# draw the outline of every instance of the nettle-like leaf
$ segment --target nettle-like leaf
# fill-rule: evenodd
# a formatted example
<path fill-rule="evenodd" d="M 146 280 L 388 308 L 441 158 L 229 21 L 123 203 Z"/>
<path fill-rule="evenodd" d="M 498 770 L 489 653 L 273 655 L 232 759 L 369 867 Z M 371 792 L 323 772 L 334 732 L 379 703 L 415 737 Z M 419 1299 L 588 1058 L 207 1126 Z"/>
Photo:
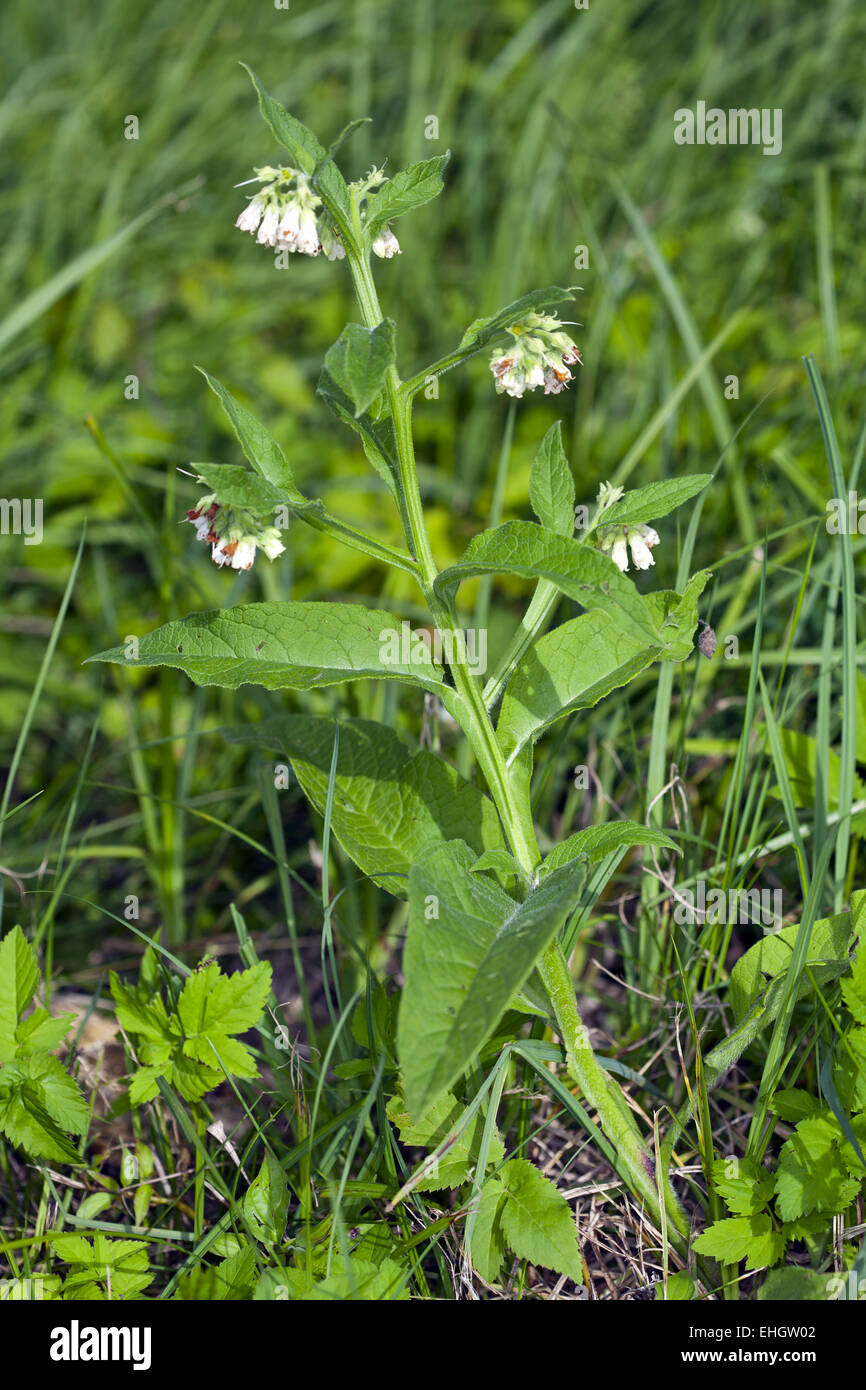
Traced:
<path fill-rule="evenodd" d="M 780 1153 L 775 1186 L 778 1211 L 785 1221 L 794 1221 L 813 1212 L 834 1213 L 844 1210 L 860 1191 L 864 1174 L 863 1166 L 851 1147 L 845 1143 L 841 1128 L 828 1109 L 800 1121 L 793 1134 L 784 1144 Z"/>
<path fill-rule="evenodd" d="M 398 1023 L 398 1050 L 407 1104 L 413 1116 L 423 1115 L 463 1072 L 495 1028 L 498 1021 L 575 904 L 585 876 L 585 866 L 578 860 L 547 876 L 523 902 L 517 903 L 487 877 L 470 872 L 475 858 L 466 844 L 455 842 L 436 847 L 414 864 L 409 875 L 409 920 L 403 957 L 405 981 Z"/>
<path fill-rule="evenodd" d="M 380 190 L 368 198 L 365 230 L 371 239 L 381 227 L 434 199 L 442 190 L 444 169 L 450 157 L 450 152 L 414 163 L 393 175 Z"/>
<path fill-rule="evenodd" d="M 396 326 L 392 320 L 384 319 L 372 329 L 356 323 L 348 323 L 325 356 L 324 369 L 337 387 L 352 402 L 356 420 L 365 413 L 384 389 L 388 370 L 395 364 L 396 350 Z"/>
<path fill-rule="evenodd" d="M 508 762 L 571 711 L 592 707 L 614 689 L 625 685 L 655 661 L 661 646 L 647 643 L 644 637 L 620 626 L 607 612 L 588 612 L 564 623 L 535 641 L 513 671 L 504 693 L 497 728 L 497 740 Z"/>
<path fill-rule="evenodd" d="M 648 484 L 644 487 L 626 492 L 622 498 L 605 510 L 601 521 L 602 526 L 645 523 L 660 519 L 698 494 L 712 481 L 712 474 L 698 474 Z"/>
<path fill-rule="evenodd" d="M 89 1237 L 82 1234 L 57 1234 L 52 1237 L 52 1251 L 61 1261 L 70 1266 L 70 1272 L 64 1282 L 64 1300 L 92 1301 L 136 1299 L 155 1277 L 149 1271 L 147 1244 L 143 1241 L 114 1239 L 98 1232 Z"/>
<path fill-rule="evenodd" d="M 542 525 L 558 534 L 572 537 L 574 530 L 575 484 L 563 447 L 561 435 L 561 421 L 556 421 L 547 431 L 537 452 L 531 468 L 529 486 L 529 497 L 532 508 Z"/>
<path fill-rule="evenodd" d="M 257 684 L 269 689 L 312 689 L 354 679 L 376 677 L 410 681 L 432 690 L 443 689 L 444 672 L 433 662 L 429 646 L 418 640 L 400 645 L 400 629 L 393 614 L 353 604 L 329 602 L 266 601 L 229 609 L 206 611 L 164 625 L 139 639 L 136 656 L 128 656 L 125 645 L 91 656 L 90 661 L 111 662 L 131 667 L 169 666 L 184 671 L 195 684 L 234 689 L 245 684 Z"/>
<path fill-rule="evenodd" d="M 722 1197 L 729 1211 L 735 1215 L 750 1216 L 758 1214 L 766 1208 L 774 1193 L 774 1177 L 752 1160 L 744 1158 L 733 1161 L 726 1159 L 714 1160 L 712 1167 L 713 1186 Z"/>
<path fill-rule="evenodd" d="M 406 896 L 409 867 L 425 858 L 431 849 L 449 839 L 464 839 L 478 855 L 491 848 L 505 848 L 499 819 L 492 801 L 444 761 L 425 751 L 410 751 L 394 730 L 368 720 L 341 720 L 331 825 L 337 840 L 362 871 L 395 896 Z M 291 715 L 263 721 L 257 725 L 225 731 L 231 741 L 261 744 L 287 753 L 303 790 L 321 814 L 325 810 L 337 726 L 332 719 L 315 716 Z"/>
<path fill-rule="evenodd" d="M 180 1277 L 174 1297 L 176 1301 L 249 1301 L 254 1295 L 256 1268 L 256 1249 L 251 1243 L 246 1242 L 226 1258 L 215 1264 L 199 1263 Z M 267 1271 L 278 1276 L 282 1271 Z"/>
<path fill-rule="evenodd" d="M 572 298 L 573 288 L 553 286 L 532 291 L 512 302 L 491 316 L 474 320 L 466 330 L 460 342 L 458 351 L 468 354 L 482 348 L 496 337 L 500 336 L 512 326 L 518 324 L 531 312 L 543 313 Z"/>
<path fill-rule="evenodd" d="M 674 841 L 664 832 L 626 820 L 588 827 L 575 833 L 555 847 L 545 858 L 539 870 L 540 878 L 581 855 L 589 862 L 597 862 L 619 849 L 648 845 L 681 853 Z"/>
<path fill-rule="evenodd" d="M 419 1191 L 460 1187 L 473 1176 L 486 1119 L 480 1111 L 465 1122 L 466 1108 L 449 1092 L 440 1096 L 417 1118 L 413 1118 L 400 1095 L 393 1096 L 387 1106 L 388 1119 L 398 1128 L 401 1142 L 408 1146 L 428 1148 L 433 1154 L 440 1149 L 444 1150 L 429 1167 L 425 1159 L 423 1178 L 416 1185 Z M 499 1135 L 495 1134 L 489 1147 L 488 1164 L 498 1164 L 504 1157 L 504 1146 Z"/>
<path fill-rule="evenodd" d="M 60 1163 L 78 1164 L 82 1161 L 69 1136 L 85 1133 L 89 1119 L 89 1108 L 76 1083 L 52 1052 L 65 1038 L 74 1020 L 73 1013 L 54 1017 L 40 1005 L 27 1015 L 40 981 L 37 955 L 18 925 L 9 932 L 0 944 L 0 1132 L 15 1146 L 33 1156 Z"/>
<path fill-rule="evenodd" d="M 587 1281 L 586 1268 L 580 1251 L 572 1212 L 568 1204 L 551 1180 L 546 1177 L 527 1159 L 513 1159 L 502 1165 L 498 1177 L 505 1199 L 499 1210 L 499 1219 L 505 1240 L 518 1257 L 565 1275 L 580 1286 Z"/>
<path fill-rule="evenodd" d="M 481 533 L 472 540 L 458 563 L 440 573 L 434 585 L 443 598 L 449 598 L 464 580 L 479 575 L 506 573 L 550 581 L 588 611 L 601 610 L 617 618 L 623 630 L 651 645 L 662 646 L 662 640 L 642 595 L 607 555 L 582 544 L 571 536 L 557 535 L 534 522 L 513 521 Z"/>
<path fill-rule="evenodd" d="M 746 1270 L 752 1270 L 776 1263 L 783 1255 L 787 1241 L 784 1233 L 775 1226 L 770 1216 L 765 1214 L 726 1218 L 715 1222 L 692 1243 L 696 1251 L 725 1263 L 734 1264 L 746 1259 Z"/>
<path fill-rule="evenodd" d="M 156 1098 L 161 1077 L 173 1085 L 183 1098 L 195 1102 L 221 1083 L 227 1074 L 253 1079 L 259 1074 L 251 1049 L 232 1035 L 249 1031 L 260 1022 L 270 988 L 271 968 L 267 961 L 226 977 L 213 962 L 187 976 L 175 1009 L 168 1010 L 162 997 L 145 982 L 133 987 L 125 984 L 112 971 L 110 981 L 119 1025 L 134 1038 L 141 1064 L 130 1082 L 130 1101 L 134 1106 Z"/>

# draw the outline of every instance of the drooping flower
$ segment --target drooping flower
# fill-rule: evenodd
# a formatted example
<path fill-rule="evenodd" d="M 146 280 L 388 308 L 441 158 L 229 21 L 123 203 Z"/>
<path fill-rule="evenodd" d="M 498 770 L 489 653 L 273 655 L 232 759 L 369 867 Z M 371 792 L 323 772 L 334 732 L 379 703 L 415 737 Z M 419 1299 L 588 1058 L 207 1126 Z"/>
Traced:
<path fill-rule="evenodd" d="M 559 321 L 555 316 L 532 313 L 508 330 L 514 342 L 505 353 L 493 355 L 489 364 L 495 380 L 497 392 L 520 398 L 526 391 L 543 385 L 546 394 L 556 394 L 563 390 L 573 379 L 568 367 L 581 361 L 578 349 L 571 339 L 562 329 Z"/>
<path fill-rule="evenodd" d="M 401 252 L 398 239 L 389 226 L 385 225 L 381 229 L 372 243 L 372 251 L 381 258 L 389 259 Z"/>
<path fill-rule="evenodd" d="M 657 532 L 651 527 L 641 523 L 601 527 L 597 534 L 598 547 L 602 552 L 607 553 L 622 572 L 628 572 L 628 551 L 630 547 L 633 562 L 637 570 L 646 570 L 655 563 L 651 548 L 659 544 L 660 539 Z"/>
<path fill-rule="evenodd" d="M 243 231 L 247 231 L 251 234 L 256 231 L 262 218 L 264 210 L 262 202 L 258 197 L 254 197 L 241 212 L 236 221 L 235 226 Z"/>
<path fill-rule="evenodd" d="M 258 243 L 272 247 L 276 246 L 280 217 L 279 209 L 273 204 L 268 204 L 261 219 L 256 238 Z"/>
<path fill-rule="evenodd" d="M 659 544 L 660 539 L 658 534 L 653 528 L 643 524 L 639 524 L 629 529 L 628 536 L 633 561 L 637 569 L 645 570 L 654 565 L 655 561 L 650 548 Z"/>
<path fill-rule="evenodd" d="M 239 508 L 223 502 L 213 492 L 200 499 L 195 508 L 187 512 L 185 519 L 195 526 L 196 540 L 211 545 L 211 559 L 220 567 L 227 565 L 238 570 L 251 568 L 259 548 L 271 561 L 285 550 L 276 527 L 269 523 L 267 518 L 249 508 Z"/>

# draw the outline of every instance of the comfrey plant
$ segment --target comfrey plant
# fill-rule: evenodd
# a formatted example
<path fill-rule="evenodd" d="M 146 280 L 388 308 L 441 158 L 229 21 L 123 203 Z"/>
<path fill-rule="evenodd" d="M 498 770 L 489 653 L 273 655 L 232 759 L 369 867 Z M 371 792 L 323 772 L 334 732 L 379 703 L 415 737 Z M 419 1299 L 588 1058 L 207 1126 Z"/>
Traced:
<path fill-rule="evenodd" d="M 683 661 L 693 653 L 698 599 L 710 575 L 701 571 L 680 591 L 641 593 L 627 575 L 629 550 L 636 569 L 648 569 L 661 537 L 650 525 L 706 487 L 706 474 L 627 491 L 603 483 L 589 523 L 575 535 L 575 489 L 556 423 L 544 436 L 532 469 L 529 492 L 536 520 L 510 521 L 476 535 L 458 563 L 440 571 L 431 549 L 413 450 L 413 400 L 429 380 L 486 351 L 497 391 L 516 397 L 539 388 L 555 394 L 568 386 L 581 356 L 553 309 L 571 298 L 565 288 L 539 289 L 469 326 L 455 349 L 405 379 L 398 370 L 396 322 L 381 313 L 370 252 L 386 258 L 400 250 L 390 225 L 439 194 L 447 155 L 420 162 L 387 178 L 380 170 L 349 184 L 333 159 L 356 122 L 327 150 L 254 80 L 265 122 L 290 163 L 257 170 L 258 186 L 236 224 L 265 245 L 346 262 L 361 320 L 348 323 L 325 356 L 318 392 L 336 416 L 359 435 L 369 462 L 384 481 L 402 520 L 406 548 L 389 545 L 351 526 L 299 492 L 282 449 L 252 414 L 207 373 L 250 466 L 195 464 L 207 494 L 187 516 L 217 563 L 248 569 L 258 548 L 272 559 L 284 548 L 270 521 L 278 508 L 413 578 L 444 643 L 383 653 L 380 634 L 393 629 L 393 615 L 350 602 L 264 602 L 187 616 L 141 638 L 135 658 L 119 647 L 95 659 L 133 666 L 174 666 L 202 685 L 306 690 L 357 679 L 396 679 L 436 697 L 470 744 L 480 774 L 476 785 L 431 751 L 410 749 L 392 728 L 364 720 L 292 714 L 231 734 L 287 752 L 305 792 L 359 868 L 393 895 L 408 898 L 403 991 L 396 1033 L 403 1124 L 411 1134 L 433 1134 L 467 1068 L 485 1049 L 506 1014 L 517 1032 L 524 1016 L 543 1016 L 563 1044 L 567 1071 L 602 1128 L 601 1142 L 625 1184 L 681 1248 L 689 1230 L 660 1155 L 654 1155 L 616 1081 L 595 1055 L 580 1015 L 568 963 L 577 906 L 586 912 L 590 864 L 639 844 L 677 849 L 663 833 L 628 821 L 580 831 L 542 856 L 533 821 L 530 792 L 534 743 L 568 712 L 591 706 L 657 661 Z M 470 659 L 456 601 L 463 581 L 499 573 L 521 576 L 536 588 L 515 636 L 484 685 Z M 546 631 L 562 594 L 581 605 L 582 614 Z"/>

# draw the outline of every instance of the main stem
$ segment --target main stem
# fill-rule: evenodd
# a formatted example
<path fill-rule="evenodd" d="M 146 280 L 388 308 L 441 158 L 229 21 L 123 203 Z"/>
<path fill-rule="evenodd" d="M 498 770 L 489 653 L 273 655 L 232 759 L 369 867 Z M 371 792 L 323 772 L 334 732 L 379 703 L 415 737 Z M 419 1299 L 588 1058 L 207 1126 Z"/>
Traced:
<path fill-rule="evenodd" d="M 660 1175 L 661 1203 L 654 1161 L 644 1144 L 631 1111 L 618 1084 L 598 1063 L 578 1010 L 572 978 L 558 939 L 543 952 L 538 968 L 553 1009 L 565 1050 L 569 1073 L 599 1117 L 602 1126 L 618 1152 L 620 1175 L 644 1202 L 658 1226 L 663 1223 L 663 1211 L 673 1227 L 671 1242 L 681 1250 L 689 1226 L 665 1174 Z M 468 670 L 467 663 L 458 659 L 450 665 L 457 695 L 455 712 L 474 752 L 496 806 L 515 859 L 531 877 L 542 859 L 530 816 L 516 792 L 498 744 L 481 689 Z M 411 419 L 412 393 L 402 390 L 396 367 L 391 366 L 386 377 L 386 391 L 394 427 L 395 444 L 408 531 L 407 539 L 418 566 L 418 580 L 439 630 L 452 632 L 459 653 L 462 640 L 454 609 L 434 589 L 438 571 L 429 543 L 417 477 Z M 367 256 L 348 253 L 358 302 L 368 329 L 381 323 L 381 311 Z"/>

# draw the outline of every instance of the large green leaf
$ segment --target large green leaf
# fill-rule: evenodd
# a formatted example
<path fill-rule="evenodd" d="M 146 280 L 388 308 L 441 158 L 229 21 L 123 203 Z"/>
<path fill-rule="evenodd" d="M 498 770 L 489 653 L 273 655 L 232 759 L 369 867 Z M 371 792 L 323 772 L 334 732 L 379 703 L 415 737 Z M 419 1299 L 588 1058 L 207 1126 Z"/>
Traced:
<path fill-rule="evenodd" d="M 331 825 L 338 841 L 361 869 L 393 894 L 405 897 L 410 866 L 424 859 L 433 847 L 455 837 L 466 841 L 478 855 L 491 848 L 505 848 L 498 817 L 492 801 L 442 760 L 425 751 L 411 752 L 392 729 L 366 720 L 350 720 L 339 723 L 339 742 Z M 322 814 L 326 806 L 336 726 L 331 718 L 289 715 L 226 733 L 232 741 L 257 743 L 283 750 L 290 758 L 303 790 Z"/>
<path fill-rule="evenodd" d="M 324 367 L 335 384 L 352 402 L 356 419 L 362 415 L 383 391 L 388 370 L 395 363 L 396 345 L 396 329 L 393 320 L 384 319 L 372 329 L 351 321 L 346 325 L 338 338 L 325 355 Z"/>
<path fill-rule="evenodd" d="M 140 638 L 137 657 L 127 656 L 125 647 L 116 647 L 88 659 L 134 667 L 169 666 L 182 670 L 198 685 L 214 685 L 232 689 L 244 684 L 257 684 L 269 689 L 312 689 L 356 678 L 375 677 L 414 681 L 430 689 L 439 689 L 443 674 L 422 642 L 411 644 L 408 662 L 387 660 L 388 633 L 400 633 L 392 613 L 342 603 L 277 601 L 250 604 L 231 609 L 210 611 L 171 622 Z"/>
<path fill-rule="evenodd" d="M 443 170 L 450 156 L 446 153 L 413 164 L 395 174 L 380 191 L 369 198 L 365 229 L 372 235 L 383 225 L 430 201 L 438 195 L 443 185 Z"/>
<path fill-rule="evenodd" d="M 573 710 L 591 707 L 616 687 L 623 686 L 653 662 L 659 651 L 659 645 L 648 645 L 642 637 L 624 629 L 608 613 L 590 612 L 569 621 L 536 640 L 515 668 L 504 693 L 497 729 L 497 740 L 508 762 L 528 743 L 537 739 L 558 720 Z"/>
<path fill-rule="evenodd" d="M 621 499 L 604 512 L 601 526 L 644 523 L 660 519 L 702 491 L 712 480 L 712 474 L 698 474 L 689 476 L 651 483 L 643 487 L 626 492 Z"/>
<path fill-rule="evenodd" d="M 588 610 L 603 610 L 618 618 L 623 629 L 651 644 L 662 644 L 643 597 L 609 557 L 569 536 L 558 535 L 533 522 L 513 521 L 481 533 L 472 540 L 458 563 L 440 573 L 434 585 L 440 594 L 447 597 L 467 578 L 479 575 L 510 573 L 533 579 L 549 580 L 568 596 Z"/>
<path fill-rule="evenodd" d="M 543 526 L 561 535 L 572 536 L 574 532 L 575 489 L 573 477 L 563 447 L 561 437 L 561 421 L 556 421 L 548 430 L 540 445 L 532 465 L 529 484 L 529 497 L 533 510 Z"/>
<path fill-rule="evenodd" d="M 514 994 L 519 990 L 576 901 L 585 876 L 585 866 L 575 862 L 551 874 L 521 903 L 517 903 L 487 877 L 469 872 L 475 859 L 466 844 L 453 843 L 434 848 L 413 865 L 409 879 L 409 920 L 403 959 L 405 982 L 398 1023 L 398 1047 L 407 1104 L 412 1115 L 420 1115 L 454 1083 L 491 1034 Z"/>
<path fill-rule="evenodd" d="M 530 312 L 544 312 L 573 297 L 571 288 L 553 286 L 529 292 L 491 316 L 474 320 L 466 330 L 459 344 L 459 351 L 467 353 L 476 351 L 514 325 L 519 324 Z"/>

